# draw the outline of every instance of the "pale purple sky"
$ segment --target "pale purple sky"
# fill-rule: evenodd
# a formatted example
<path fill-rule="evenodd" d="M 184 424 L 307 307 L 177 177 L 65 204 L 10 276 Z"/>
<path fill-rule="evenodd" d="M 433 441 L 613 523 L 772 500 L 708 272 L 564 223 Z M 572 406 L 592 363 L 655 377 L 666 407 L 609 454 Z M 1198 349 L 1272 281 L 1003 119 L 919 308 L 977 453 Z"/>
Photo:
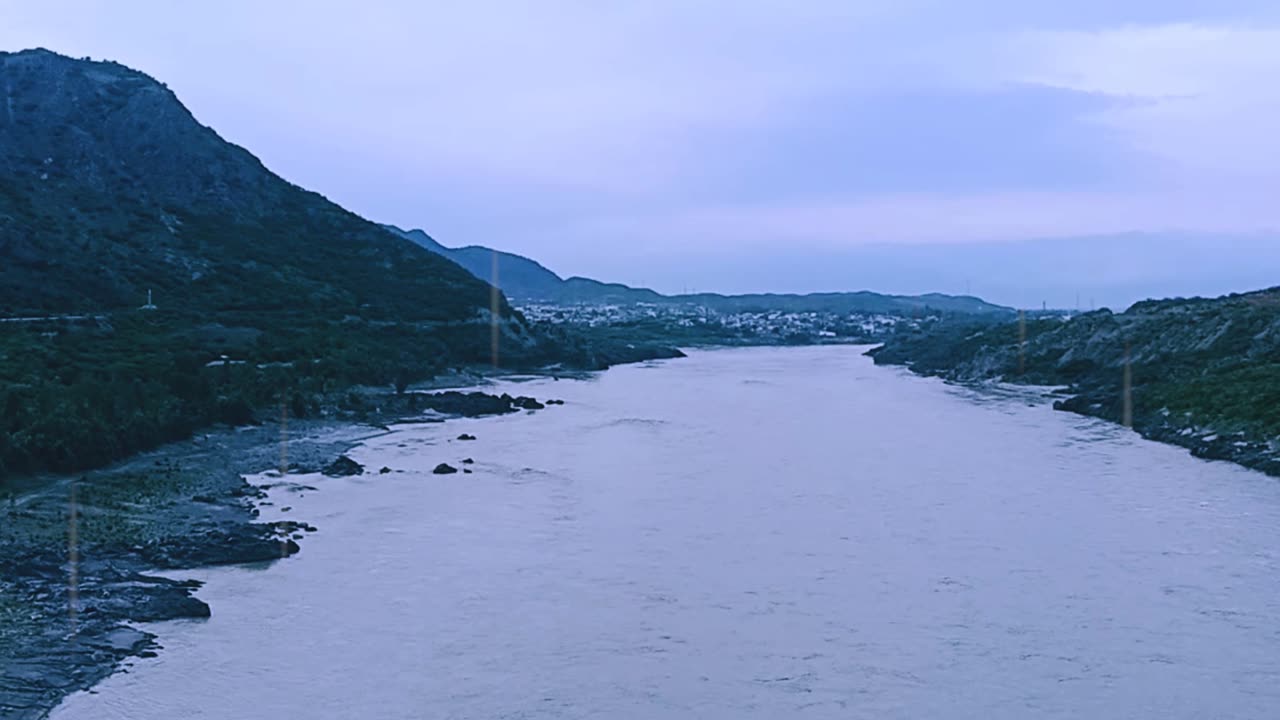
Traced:
<path fill-rule="evenodd" d="M 1280 82 L 1280 4 L 1271 1 L 1107 0 L 1044 3 L 1021 0 L 808 0 L 649 0 L 645 2 L 262 2 L 175 3 L 170 0 L 1 0 L 0 48 L 44 47 L 67 54 L 117 60 L 166 81 L 202 121 L 258 155 L 273 170 L 371 219 L 425 229 L 447 245 L 485 244 L 534 256 L 563 274 L 585 274 L 666 289 L 771 290 L 938 290 L 994 293 L 998 277 L 1029 272 L 987 244 L 1056 237 L 1054 253 L 1099 244 L 1070 238 L 1138 232 L 1198 241 L 1203 256 L 1226 250 L 1225 268 L 1213 276 L 1199 260 L 1146 290 L 1122 280 L 1107 301 L 1119 305 L 1144 292 L 1215 292 L 1280 276 L 1280 243 L 1239 237 L 1280 229 Z M 993 258 L 925 285 L 909 266 L 868 273 L 866 262 L 896 245 L 923 265 L 964 263 L 952 245 L 983 245 L 973 256 Z M 1031 278 L 994 299 L 1028 305 L 1043 294 L 1062 305 L 1084 281 Z"/>

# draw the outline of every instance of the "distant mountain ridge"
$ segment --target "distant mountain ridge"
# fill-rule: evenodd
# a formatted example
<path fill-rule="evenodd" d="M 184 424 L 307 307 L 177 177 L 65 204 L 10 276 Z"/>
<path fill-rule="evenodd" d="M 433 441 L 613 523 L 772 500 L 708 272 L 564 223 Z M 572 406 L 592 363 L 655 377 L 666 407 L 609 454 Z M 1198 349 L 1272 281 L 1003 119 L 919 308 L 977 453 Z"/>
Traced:
<path fill-rule="evenodd" d="M 508 297 L 515 296 L 525 299 L 544 299 L 554 297 L 566 281 L 550 270 L 533 260 L 512 253 L 496 252 L 483 246 L 468 246 L 460 248 L 448 248 L 438 242 L 423 230 L 418 229 L 407 231 L 391 226 L 384 227 L 430 251 L 451 260 L 478 278 L 502 288 Z"/>
<path fill-rule="evenodd" d="M 765 311 L 850 313 L 855 312 L 909 315 L 929 310 L 960 314 L 994 316 L 1012 314 L 1013 309 L 988 303 L 978 298 L 934 293 L 916 296 L 885 295 L 868 291 L 834 293 L 729 295 L 706 293 L 666 296 L 651 290 L 579 277 L 563 278 L 533 259 L 480 246 L 448 248 L 420 229 L 404 230 L 388 224 L 387 228 L 429 250 L 452 260 L 476 276 L 500 287 L 507 296 L 515 301 L 561 304 L 624 304 L 639 303 L 700 305 L 724 312 Z"/>

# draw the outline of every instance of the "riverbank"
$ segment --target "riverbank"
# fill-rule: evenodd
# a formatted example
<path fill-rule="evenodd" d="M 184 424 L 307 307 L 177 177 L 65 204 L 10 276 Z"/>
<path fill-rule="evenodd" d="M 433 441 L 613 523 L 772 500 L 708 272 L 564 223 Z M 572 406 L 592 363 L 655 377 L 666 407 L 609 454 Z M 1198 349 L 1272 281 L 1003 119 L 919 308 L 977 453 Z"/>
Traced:
<path fill-rule="evenodd" d="M 1052 383 L 1048 388 L 1054 398 L 1052 406 L 1054 410 L 1102 420 L 1132 429 L 1145 439 L 1184 448 L 1194 457 L 1228 462 L 1280 478 L 1280 447 L 1275 440 L 1244 431 L 1222 431 L 1199 425 L 1186 416 L 1175 416 L 1172 412 L 1133 416 L 1126 421 L 1123 408 L 1116 409 L 1115 391 L 1099 388 L 1082 391 L 1077 387 L 1052 387 Z M 1024 387 L 1043 387 L 1041 382 L 1019 382 L 1016 378 L 998 377 L 957 379 L 945 373 L 919 371 L 911 365 L 902 365 L 921 376 L 942 378 L 949 382 L 976 387 L 998 383 L 1007 383 Z"/>
<path fill-rule="evenodd" d="M 954 323 L 940 325 L 925 332 L 897 334 L 870 353 L 878 364 L 906 366 L 916 373 L 963 383 L 1003 382 L 1060 387 L 1056 408 L 1129 426 L 1146 438 L 1187 448 L 1196 457 L 1228 461 L 1280 477 L 1280 289 L 1210 299 L 1147 301 L 1119 314 L 1104 310 L 1067 318 L 1046 318 L 983 327 Z"/>
<path fill-rule="evenodd" d="M 293 420 L 285 414 L 253 426 L 215 430 L 82 476 L 28 478 L 0 507 L 0 717 L 33 720 L 44 717 L 65 695 L 90 688 L 112 673 L 125 669 L 130 658 L 149 656 L 159 649 L 154 636 L 131 628 L 130 623 L 209 617 L 214 610 L 193 595 L 200 584 L 154 577 L 154 571 L 266 562 L 296 554 L 307 534 L 317 529 L 302 520 L 259 522 L 255 503 L 272 487 L 303 495 L 313 488 L 289 482 L 291 474 L 326 472 L 349 474 L 367 471 L 352 463 L 336 462 L 354 445 L 387 432 L 387 426 L 399 422 L 442 422 L 450 418 L 488 416 L 543 409 L 546 404 L 532 398 L 459 391 L 433 392 L 421 389 L 404 393 L 361 392 L 349 398 L 351 408 L 328 420 Z M 265 487 L 252 485 L 242 477 L 272 468 L 275 480 Z M 473 374 L 437 380 L 437 384 L 483 379 Z"/>
<path fill-rule="evenodd" d="M 621 367 L 583 382 L 539 380 L 502 387 L 511 393 L 565 399 L 566 407 L 478 420 L 398 426 L 347 453 L 360 464 L 393 472 L 353 478 L 297 478 L 320 489 L 301 498 L 276 489 L 262 519 L 299 518 L 321 525 L 298 555 L 263 572 L 237 567 L 198 571 L 213 618 L 142 627 L 161 636 L 165 652 L 68 699 L 51 716 L 57 720 L 524 718 L 796 719 L 869 718 L 1269 718 L 1280 699 L 1280 636 L 1260 630 L 1280 624 L 1280 568 L 1274 540 L 1280 521 L 1280 483 L 1227 463 L 1207 463 L 1104 422 L 1048 409 L 1041 389 L 974 391 L 872 364 L 857 347 L 696 351 L 687 360 Z M 441 460 L 475 472 L 434 476 Z"/>

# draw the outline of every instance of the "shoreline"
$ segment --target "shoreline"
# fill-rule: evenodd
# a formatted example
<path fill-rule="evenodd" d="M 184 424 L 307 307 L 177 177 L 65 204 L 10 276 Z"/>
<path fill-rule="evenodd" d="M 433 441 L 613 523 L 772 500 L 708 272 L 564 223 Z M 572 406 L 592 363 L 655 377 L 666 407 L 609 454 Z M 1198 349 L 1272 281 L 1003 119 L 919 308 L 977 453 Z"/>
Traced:
<path fill-rule="evenodd" d="M 932 372 L 915 368 L 910 362 L 880 362 L 876 365 L 900 367 L 919 377 L 932 377 L 954 385 L 977 388 L 1003 385 L 1030 390 L 1043 390 L 1047 397 L 1053 397 L 1052 410 L 1100 420 L 1132 430 L 1144 439 L 1188 450 L 1192 457 L 1204 460 L 1227 462 L 1280 479 L 1280 447 L 1266 439 L 1252 436 L 1242 431 L 1226 432 L 1190 423 L 1177 423 L 1174 416 L 1159 413 L 1134 416 L 1131 425 L 1115 415 L 1112 399 L 1099 393 L 1060 384 L 1020 383 L 1006 377 L 992 378 L 958 379 L 941 372 Z"/>
<path fill-rule="evenodd" d="M 215 610 L 194 596 L 202 584 L 154 576 L 154 572 L 267 562 L 292 556 L 315 528 L 300 519 L 258 523 L 255 503 L 269 487 L 295 493 L 315 489 L 290 482 L 290 475 L 320 472 L 359 443 L 385 435 L 398 423 L 445 422 L 451 419 L 524 411 L 526 398 L 442 389 L 458 385 L 443 383 L 397 396 L 384 395 L 365 419 L 269 420 L 250 428 L 222 429 L 148 452 L 81 478 L 45 478 L 46 486 L 21 498 L 11 507 L 0 507 L 0 716 L 17 720 L 45 718 L 68 695 L 92 689 L 98 682 L 127 669 L 130 658 L 151 657 L 161 648 L 156 635 L 134 629 L 130 623 L 209 617 Z M 934 377 L 965 387 L 1005 387 L 1057 399 L 1052 408 L 1115 423 L 1114 419 L 1066 406 L 1081 397 L 1058 386 L 989 380 L 961 382 L 896 363 L 876 363 L 899 366 L 917 376 Z M 144 476 L 160 476 L 161 489 L 143 488 L 142 499 L 132 498 L 122 520 L 113 513 L 113 525 L 104 527 L 102 509 L 117 510 L 124 496 L 140 492 L 128 483 Z M 548 373 L 497 373 L 466 376 L 468 391 L 500 379 L 514 381 L 546 377 Z M 1188 444 L 1170 441 L 1133 427 L 1145 438 L 1185 448 Z M 71 578 L 76 581 L 78 614 L 71 614 Z M 78 560 L 73 567 L 68 527 L 76 539 Z M 69 522 L 71 503 L 80 503 L 74 523 Z M 1250 464 L 1193 452 L 1192 456 Z M 587 373 L 554 373 L 561 377 L 591 376 Z M 16 534 L 46 533 L 23 541 Z M 701 349 L 740 349 L 734 346 L 709 346 Z"/>
<path fill-rule="evenodd" d="M 254 503 L 272 486 L 298 492 L 311 488 L 289 484 L 290 474 L 357 471 L 334 462 L 361 442 L 390 432 L 388 426 L 401 422 L 435 422 L 543 409 L 533 398 L 439 389 L 465 379 L 469 390 L 498 378 L 537 377 L 542 373 L 483 373 L 458 376 L 398 395 L 371 395 L 374 407 L 361 409 L 359 420 L 351 417 L 306 420 L 270 419 L 251 427 L 216 429 L 79 476 L 44 476 L 26 479 L 21 496 L 11 493 L 0 507 L 0 716 L 17 720 L 44 719 L 67 695 L 86 690 L 125 667 L 130 658 L 151 657 L 161 648 L 155 635 L 134 629 L 132 623 L 209 617 L 214 610 L 194 596 L 201 583 L 154 576 L 157 572 L 275 561 L 297 553 L 307 534 L 318 529 L 300 520 L 260 522 Z M 252 485 L 244 477 L 265 474 L 274 479 L 270 485 Z"/>
<path fill-rule="evenodd" d="M 1269 440 L 1252 436 L 1243 431 L 1221 432 L 1191 423 L 1176 423 L 1171 415 L 1158 414 L 1154 417 L 1135 417 L 1131 426 L 1105 411 L 1105 404 L 1098 402 L 1087 393 L 1072 392 L 1053 403 L 1054 410 L 1103 420 L 1133 430 L 1143 438 L 1188 450 L 1191 456 L 1204 460 L 1227 462 L 1280 479 L 1280 452 Z"/>

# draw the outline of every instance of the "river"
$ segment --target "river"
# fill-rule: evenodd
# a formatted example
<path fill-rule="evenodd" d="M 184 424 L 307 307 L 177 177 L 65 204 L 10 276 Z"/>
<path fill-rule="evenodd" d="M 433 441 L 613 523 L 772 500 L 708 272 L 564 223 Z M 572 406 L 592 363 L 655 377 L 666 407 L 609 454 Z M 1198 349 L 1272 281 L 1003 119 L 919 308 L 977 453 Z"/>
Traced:
<path fill-rule="evenodd" d="M 352 451 L 374 473 L 350 479 L 290 476 L 316 492 L 276 491 L 264 514 L 318 525 L 296 557 L 262 568 L 225 568 L 181 574 L 208 582 L 199 595 L 214 608 L 212 620 L 151 625 L 166 649 L 56 709 L 55 720 L 214 718 L 400 719 L 703 718 L 1270 718 L 1280 713 L 1280 482 L 1229 464 L 1208 462 L 1097 420 L 1054 412 L 1041 391 L 962 389 L 872 364 L 854 347 L 697 351 L 687 359 L 616 368 L 590 379 L 512 383 L 519 393 L 567 401 L 531 414 L 398 427 Z M 440 461 L 475 470 L 472 474 L 432 475 Z"/>

